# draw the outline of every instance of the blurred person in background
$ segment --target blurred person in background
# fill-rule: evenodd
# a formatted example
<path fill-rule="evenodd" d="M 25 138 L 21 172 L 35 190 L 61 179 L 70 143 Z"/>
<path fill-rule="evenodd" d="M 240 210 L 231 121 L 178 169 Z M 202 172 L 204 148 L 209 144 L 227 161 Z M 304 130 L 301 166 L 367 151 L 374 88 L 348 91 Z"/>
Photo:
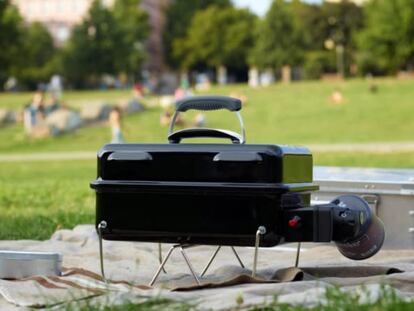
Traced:
<path fill-rule="evenodd" d="M 56 93 L 50 93 L 50 97 L 47 102 L 44 108 L 45 117 L 46 116 L 57 110 L 61 107 L 60 101 Z"/>
<path fill-rule="evenodd" d="M 111 143 L 124 143 L 125 141 L 123 137 L 122 130 L 122 113 L 120 108 L 116 106 L 114 107 L 113 107 L 109 115 L 109 123 L 111 128 L 112 134 L 112 138 Z"/>
<path fill-rule="evenodd" d="M 160 115 L 160 125 L 163 126 L 168 126 L 172 120 L 173 114 L 173 103 L 170 98 L 168 101 L 166 97 L 165 99 L 161 101 L 161 105 L 162 111 Z M 178 114 L 176 119 L 175 121 L 175 125 L 179 126 L 183 126 L 185 125 L 185 121 L 182 116 L 182 114 Z"/>
<path fill-rule="evenodd" d="M 43 121 L 45 117 L 44 104 L 43 105 L 44 97 L 43 92 L 37 90 L 34 94 L 31 102 L 25 107 L 24 112 L 24 126 L 26 133 L 31 134 L 34 128 L 38 125 Z"/>
<path fill-rule="evenodd" d="M 142 84 L 138 82 L 134 84 L 132 92 L 133 92 L 133 98 L 139 100 L 143 98 L 144 96 L 144 88 Z"/>
<path fill-rule="evenodd" d="M 198 112 L 194 118 L 193 125 L 193 126 L 198 127 L 204 127 L 206 124 L 206 119 L 204 114 L 200 112 L 199 113 Z"/>
<path fill-rule="evenodd" d="M 52 96 L 52 97 L 57 99 L 58 100 L 61 98 L 63 90 L 62 81 L 62 80 L 61 76 L 55 74 L 55 75 L 52 76 L 50 82 L 48 86 L 48 90 Z"/>

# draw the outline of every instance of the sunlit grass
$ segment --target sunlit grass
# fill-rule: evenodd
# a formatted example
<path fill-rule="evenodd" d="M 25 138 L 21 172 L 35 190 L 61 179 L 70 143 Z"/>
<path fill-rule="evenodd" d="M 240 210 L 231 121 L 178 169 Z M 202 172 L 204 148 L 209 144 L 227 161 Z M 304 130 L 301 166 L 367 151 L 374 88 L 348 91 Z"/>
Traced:
<path fill-rule="evenodd" d="M 343 82 L 299 82 L 288 85 L 278 84 L 266 88 L 252 89 L 244 85 L 233 85 L 212 88 L 209 93 L 229 95 L 235 93 L 246 95 L 248 102 L 241 112 L 245 120 L 248 143 L 298 144 L 303 145 L 318 143 L 390 142 L 413 141 L 414 125 L 412 121 L 414 110 L 414 81 L 385 79 L 377 81 L 378 93 L 369 92 L 369 82 L 362 80 L 355 80 Z M 106 124 L 83 128 L 73 133 L 61 137 L 38 140 L 29 139 L 23 133 L 22 125 L 15 125 L 0 129 L 0 152 L 20 152 L 88 150 L 95 150 L 110 140 L 110 131 Z M 125 121 L 125 138 L 131 142 L 166 142 L 167 129 L 159 125 L 160 108 L 152 108 L 143 113 L 127 117 Z M 93 100 L 100 100 L 114 103 L 121 98 L 128 98 L 129 91 L 90 91 L 88 92 L 69 92 L 65 94 L 65 100 L 75 102 Z M 237 119 L 226 111 L 206 113 L 208 127 L 238 129 Z M 337 105 L 332 104 L 329 98 L 334 90 L 340 90 L 344 98 L 344 103 Z M 23 98 L 26 94 L 18 95 L 0 94 L 0 107 L 5 102 L 16 102 L 18 98 Z M 191 113 L 186 120 L 191 123 Z"/>

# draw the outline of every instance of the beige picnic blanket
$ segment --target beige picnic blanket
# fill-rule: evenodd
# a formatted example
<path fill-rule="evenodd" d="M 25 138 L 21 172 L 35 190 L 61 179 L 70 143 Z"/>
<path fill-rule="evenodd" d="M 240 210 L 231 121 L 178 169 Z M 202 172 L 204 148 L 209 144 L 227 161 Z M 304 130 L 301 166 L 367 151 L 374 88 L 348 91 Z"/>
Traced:
<path fill-rule="evenodd" d="M 299 268 L 294 268 L 295 254 L 295 245 L 260 249 L 258 263 L 258 273 L 255 279 L 251 277 L 251 269 L 253 261 L 254 248 L 236 248 L 246 268 L 240 267 L 230 247 L 222 247 L 206 276 L 201 279 L 202 283 L 201 287 L 197 286 L 179 251 L 174 252 L 166 266 L 166 273 L 161 273 L 159 280 L 153 288 L 148 285 L 158 266 L 158 244 L 104 241 L 105 267 L 106 277 L 112 281 L 107 285 L 100 276 L 98 238 L 92 225 L 80 225 L 71 230 L 59 230 L 47 241 L 22 240 L 18 241 L 0 241 L 0 250 L 46 251 L 61 252 L 63 256 L 64 275 L 57 277 L 38 276 L 19 280 L 0 280 L 0 310 L 24 310 L 29 307 L 36 308 L 52 307 L 58 309 L 67 307 L 68 303 L 103 305 L 111 304 L 115 305 L 127 302 L 140 303 L 152 297 L 163 298 L 195 304 L 200 310 L 223 310 L 233 308 L 241 304 L 244 308 L 272 301 L 277 294 L 278 301 L 311 306 L 323 301 L 326 288 L 336 285 L 340 285 L 343 291 L 360 291 L 367 300 L 374 299 L 379 296 L 381 284 L 387 284 L 396 289 L 398 295 L 409 298 L 414 295 L 414 250 L 383 250 L 375 257 L 362 262 L 356 262 L 345 258 L 331 245 L 318 246 L 305 244 L 302 250 Z M 200 246 L 185 250 L 196 271 L 200 274 L 216 247 Z M 162 245 L 164 256 L 171 245 Z M 363 291 L 361 284 L 366 285 Z"/>

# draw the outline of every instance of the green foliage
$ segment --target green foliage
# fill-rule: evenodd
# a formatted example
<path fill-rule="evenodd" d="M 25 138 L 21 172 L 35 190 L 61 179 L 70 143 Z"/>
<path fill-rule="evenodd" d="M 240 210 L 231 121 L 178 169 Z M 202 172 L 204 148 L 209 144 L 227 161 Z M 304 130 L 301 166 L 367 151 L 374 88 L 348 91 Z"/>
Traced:
<path fill-rule="evenodd" d="M 0 3 L 0 88 L 11 73 L 12 74 L 20 62 L 21 58 L 21 50 L 23 43 L 23 26 L 21 18 L 16 7 L 11 4 L 10 0 L 1 0 Z"/>
<path fill-rule="evenodd" d="M 56 51 L 52 37 L 46 28 L 41 24 L 36 22 L 26 25 L 24 25 L 22 20 L 16 7 L 12 5 L 8 0 L 0 1 L 0 69 L 0 86 L 10 76 L 15 76 L 18 80 L 21 87 L 33 89 L 36 88 L 37 84 L 42 81 L 47 81 L 52 74 L 58 69 L 56 55 Z"/>
<path fill-rule="evenodd" d="M 304 79 L 319 79 L 323 73 L 335 72 L 336 68 L 335 59 L 335 55 L 333 51 L 312 51 L 307 53 L 305 57 L 305 61 L 303 67 Z"/>
<path fill-rule="evenodd" d="M 337 44 L 341 44 L 349 48 L 353 48 L 355 43 L 354 40 L 355 33 L 359 31 L 363 26 L 363 12 L 361 7 L 349 1 L 342 1 L 338 3 L 324 2 L 321 7 L 321 14 L 320 20 L 325 23 L 323 31 L 326 37 L 325 38 L 330 38 Z"/>
<path fill-rule="evenodd" d="M 248 309 L 250 311 L 380 311 L 410 311 L 414 306 L 414 302 L 411 300 L 407 300 L 398 296 L 395 290 L 388 286 L 382 286 L 379 291 L 377 299 L 371 296 L 369 291 L 362 287 L 353 292 L 349 291 L 344 291 L 339 287 L 328 287 L 325 295 L 316 307 L 310 307 L 299 305 L 295 305 L 284 303 L 279 303 L 276 296 L 273 302 Z"/>
<path fill-rule="evenodd" d="M 19 81 L 30 88 L 34 89 L 39 81 L 47 82 L 50 77 L 55 71 L 57 69 L 54 62 L 54 58 L 56 55 L 56 51 L 52 37 L 47 29 L 41 24 L 36 22 L 29 25 L 25 32 L 25 38 L 23 46 L 25 57 L 21 59 L 22 66 L 17 74 Z"/>
<path fill-rule="evenodd" d="M 163 32 L 163 47 L 165 60 L 170 67 L 176 69 L 182 66 L 180 58 L 175 56 L 173 52 L 173 46 L 176 45 L 175 41 L 181 39 L 186 35 L 194 15 L 197 11 L 205 9 L 212 5 L 222 8 L 231 7 L 231 0 L 199 0 L 195 1 L 181 0 L 174 0 L 166 10 L 166 20 L 164 28 L 166 31 Z"/>
<path fill-rule="evenodd" d="M 293 14 L 297 17 L 293 20 L 296 24 L 296 27 L 300 29 L 301 34 L 305 50 L 315 51 L 324 49 L 324 44 L 325 40 L 329 37 L 329 33 L 327 23 L 327 19 L 322 8 L 325 2 L 322 4 L 313 4 L 295 0 L 292 3 L 292 8 Z"/>
<path fill-rule="evenodd" d="M 364 72 L 377 72 L 394 73 L 399 70 L 412 68 L 414 64 L 414 2 L 411 0 L 373 0 L 367 4 L 365 8 L 366 20 L 366 27 L 359 37 L 360 59 L 360 65 Z"/>
<path fill-rule="evenodd" d="M 109 9 L 102 5 L 99 0 L 95 0 L 92 4 L 88 15 L 82 23 L 74 28 L 65 55 L 64 63 L 67 80 L 75 82 L 89 80 L 88 82 L 92 85 L 97 82 L 98 77 L 104 73 L 111 74 L 116 74 L 114 58 L 118 46 L 121 42 L 120 34 L 115 24 L 114 18 Z"/>
<path fill-rule="evenodd" d="M 304 66 L 305 77 L 315 78 L 327 70 L 331 71 L 331 61 L 321 59 L 332 58 L 326 56 L 324 44 L 326 40 L 331 39 L 335 44 L 345 46 L 346 67 L 353 62 L 353 55 L 355 51 L 354 42 L 354 35 L 363 25 L 362 9 L 349 1 L 343 1 L 336 3 L 324 2 L 318 5 L 305 3 L 297 0 L 293 1 L 275 0 L 264 19 L 260 24 L 256 32 L 257 40 L 256 46 L 251 53 L 250 62 L 257 65 L 261 68 L 273 68 L 278 69 L 284 65 L 297 66 Z"/>
<path fill-rule="evenodd" d="M 292 3 L 282 0 L 274 0 L 264 19 L 260 23 L 257 29 L 257 40 L 255 46 L 250 55 L 250 62 L 260 68 L 272 68 L 279 69 L 285 65 L 295 66 L 301 63 L 303 56 L 303 43 L 302 30 L 294 19 L 298 17 L 293 14 Z"/>
<path fill-rule="evenodd" d="M 65 51 L 64 64 L 66 78 L 77 86 L 96 86 L 101 75 L 106 74 L 114 75 L 123 72 L 133 76 L 137 74 L 144 56 L 143 45 L 143 41 L 146 37 L 148 33 L 147 16 L 138 6 L 137 1 L 123 0 L 117 0 L 112 10 L 101 4 L 101 1 L 95 0 L 92 4 L 88 15 L 82 23 L 74 28 L 72 36 Z"/>
<path fill-rule="evenodd" d="M 182 58 L 182 66 L 187 69 L 195 66 L 199 64 L 204 64 L 213 67 L 217 67 L 221 65 L 241 68 L 247 64 L 247 54 L 253 43 L 253 36 L 251 30 L 255 22 L 255 16 L 245 9 L 225 8 L 221 8 L 217 6 L 211 6 L 202 11 L 196 13 L 188 30 L 186 37 L 179 39 L 174 42 L 174 51 L 176 56 Z"/>
<path fill-rule="evenodd" d="M 114 59 L 118 71 L 123 72 L 131 76 L 138 76 L 139 70 L 145 57 L 144 45 L 143 43 L 149 33 L 149 26 L 147 13 L 140 9 L 136 0 L 117 0 L 114 5 L 113 12 L 116 24 L 120 28 L 122 45 L 117 47 Z"/>

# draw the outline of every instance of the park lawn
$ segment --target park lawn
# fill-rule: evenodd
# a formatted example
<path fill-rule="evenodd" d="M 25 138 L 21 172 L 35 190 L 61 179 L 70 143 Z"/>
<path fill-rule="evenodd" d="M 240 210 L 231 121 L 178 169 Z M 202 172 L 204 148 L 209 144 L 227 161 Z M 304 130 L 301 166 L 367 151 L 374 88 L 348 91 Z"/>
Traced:
<path fill-rule="evenodd" d="M 396 142 L 413 140 L 414 124 L 411 120 L 414 112 L 414 81 L 401 81 L 386 79 L 377 81 L 378 94 L 370 94 L 366 80 L 357 80 L 342 82 L 302 82 L 289 85 L 277 85 L 256 90 L 240 85 L 213 88 L 212 93 L 228 95 L 235 92 L 247 96 L 248 101 L 242 112 L 246 123 L 248 143 L 284 143 L 304 145 L 315 143 L 378 142 L 385 141 Z M 93 191 L 89 189 L 89 182 L 96 177 L 96 162 L 92 159 L 81 161 L 2 162 L 0 168 L 0 239 L 18 239 L 25 238 L 46 239 L 59 227 L 70 228 L 80 223 L 94 223 L 94 198 Z M 64 151 L 95 151 L 110 140 L 110 129 L 104 124 L 83 128 L 73 133 L 59 137 L 38 140 L 28 139 L 23 133 L 21 124 L 0 129 L 0 153 L 26 153 Z M 358 153 L 347 152 L 321 153 L 315 152 L 314 157 L 314 164 L 319 165 L 414 168 L 413 152 L 389 153 Z M 160 109 L 152 107 L 141 113 L 125 117 L 125 136 L 129 142 L 166 142 L 167 128 L 159 126 Z M 226 111 L 208 113 L 208 126 L 237 129 L 237 119 Z M 125 91 L 67 92 L 65 96 L 97 98 L 107 94 L 114 100 L 123 95 Z M 332 106 L 327 99 L 334 89 L 340 89 L 345 96 L 345 104 L 338 106 Z"/>
<path fill-rule="evenodd" d="M 375 82 L 378 86 L 378 93 L 370 93 L 369 82 L 362 80 L 320 82 L 296 82 L 289 85 L 277 84 L 266 88 L 252 89 L 244 85 L 231 85 L 223 87 L 213 87 L 208 93 L 228 95 L 233 94 L 241 94 L 247 97 L 248 101 L 242 112 L 246 126 L 248 143 L 272 143 L 304 145 L 318 143 L 395 142 L 413 141 L 414 125 L 412 119 L 414 112 L 414 80 L 380 79 Z M 94 151 L 110 139 L 110 131 L 106 124 L 83 128 L 73 133 L 60 137 L 37 140 L 30 139 L 23 134 L 22 125 L 18 124 L 0 129 L 0 153 L 13 153 L 51 151 Z M 167 128 L 159 126 L 160 108 L 153 107 L 142 113 L 125 117 L 125 138 L 131 142 L 166 142 Z M 86 92 L 65 92 L 65 98 L 86 102 L 89 100 L 102 99 L 113 102 L 128 95 L 127 91 L 90 91 Z M 226 111 L 219 111 L 206 114 L 209 127 L 238 129 L 237 119 Z M 332 104 L 329 99 L 334 90 L 340 90 L 344 97 L 344 103 L 339 105 Z M 0 94 L 0 107 L 10 95 L 15 102 L 20 95 Z M 187 115 L 188 122 L 193 117 L 194 112 Z"/>
<path fill-rule="evenodd" d="M 94 222 L 94 197 L 93 192 L 89 187 L 89 182 L 96 177 L 95 161 L 48 161 L 0 163 L 0 239 L 48 239 L 57 228 L 72 228 L 78 224 Z"/>
<path fill-rule="evenodd" d="M 67 90 L 69 91 L 64 91 L 62 100 L 64 104 L 73 107 L 78 108 L 80 104 L 86 103 L 89 101 L 101 101 L 111 103 L 115 103 L 121 99 L 127 98 L 131 95 L 131 91 L 127 90 L 93 90 L 77 91 Z M 33 95 L 32 92 L 4 93 L 0 92 L 0 108 L 5 108 L 15 110 L 17 111 L 22 108 L 29 103 Z M 48 96 L 46 96 L 45 100 L 48 100 Z"/>
<path fill-rule="evenodd" d="M 6 162 L 0 163 L 0 239 L 48 239 L 57 228 L 72 228 L 78 224 L 94 223 L 95 213 L 95 200 L 94 191 L 89 187 L 89 183 L 96 178 L 96 160 L 61 160 L 59 161 Z M 314 155 L 316 165 L 365 166 L 400 167 L 405 167 L 408 162 L 410 167 L 414 167 L 414 158 L 407 153 L 377 155 L 369 154 L 356 155 L 352 154 L 318 154 Z"/>

